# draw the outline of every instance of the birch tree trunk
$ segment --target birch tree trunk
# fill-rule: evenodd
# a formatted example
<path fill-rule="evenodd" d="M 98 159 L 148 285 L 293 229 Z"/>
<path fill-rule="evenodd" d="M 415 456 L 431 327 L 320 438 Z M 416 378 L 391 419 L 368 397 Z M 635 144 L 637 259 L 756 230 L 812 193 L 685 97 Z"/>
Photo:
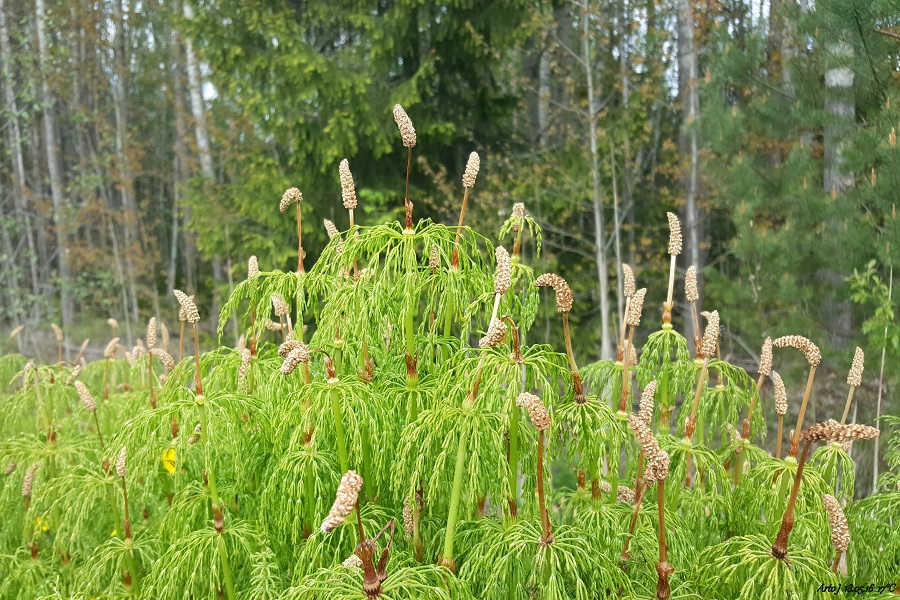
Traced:
<path fill-rule="evenodd" d="M 609 315 L 610 317 L 608 271 L 606 255 L 606 246 L 603 211 L 603 205 L 600 186 L 600 178 L 597 136 L 597 111 L 593 79 L 593 64 L 591 59 L 590 26 L 591 4 L 590 0 L 582 0 L 582 60 L 586 76 L 591 162 L 592 186 L 592 200 L 595 234 L 596 262 L 598 275 L 601 328 L 600 355 L 601 360 L 612 359 L 610 339 Z"/>
<path fill-rule="evenodd" d="M 689 265 L 694 265 L 700 273 L 703 268 L 703 256 L 700 246 L 702 235 L 701 213 L 698 204 L 699 152 L 697 135 L 699 121 L 698 58 L 694 35 L 695 23 L 692 0 L 678 0 L 678 43 L 679 85 L 683 115 L 682 133 L 680 143 L 683 154 L 689 156 L 689 164 L 684 179 L 685 199 L 684 222 L 686 254 Z M 687 336 L 690 341 L 698 334 L 693 331 L 694 335 Z M 702 286 L 702 277 L 698 282 Z"/>
<path fill-rule="evenodd" d="M 66 221 L 64 213 L 65 207 L 62 154 L 57 134 L 58 128 L 54 97 L 49 84 L 49 43 L 46 26 L 46 10 L 44 0 L 35 0 L 35 15 L 40 67 L 40 91 L 44 106 L 42 117 L 44 132 L 44 139 L 53 207 L 53 220 L 57 242 L 58 270 L 61 281 L 59 291 L 61 314 L 64 328 L 73 322 L 73 306 L 70 296 L 71 274 L 68 262 L 68 246 Z"/>

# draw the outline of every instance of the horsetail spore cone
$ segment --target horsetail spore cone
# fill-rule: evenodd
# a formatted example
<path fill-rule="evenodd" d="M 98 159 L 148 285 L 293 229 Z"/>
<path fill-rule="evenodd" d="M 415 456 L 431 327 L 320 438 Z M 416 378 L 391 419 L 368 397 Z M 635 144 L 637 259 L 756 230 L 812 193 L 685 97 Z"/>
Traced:
<path fill-rule="evenodd" d="M 855 390 L 858 387 L 862 385 L 862 377 L 864 369 L 864 354 L 861 348 L 856 347 L 851 367 L 847 379 L 847 383 L 850 388 L 844 410 L 841 419 L 841 423 L 845 423 L 851 406 Z"/>
<path fill-rule="evenodd" d="M 678 217 L 673 213 L 667 211 L 667 217 L 670 233 L 668 247 L 668 253 L 670 256 L 670 268 L 667 297 L 664 307 L 663 323 L 667 324 L 671 322 L 671 312 L 673 305 L 673 300 L 676 260 L 682 249 L 682 237 L 680 223 Z"/>
<path fill-rule="evenodd" d="M 343 159 L 339 165 L 339 175 L 342 193 L 342 202 L 345 209 L 352 212 L 357 206 L 357 199 L 354 180 L 350 169 L 348 159 Z"/>
<path fill-rule="evenodd" d="M 356 506 L 358 501 L 358 495 L 363 485 L 363 479 L 354 470 L 349 470 L 343 476 L 339 485 L 333 505 L 328 515 L 321 525 L 321 530 L 325 533 L 330 533 L 344 522 Z"/>
<path fill-rule="evenodd" d="M 823 494 L 823 503 L 827 513 L 830 528 L 832 532 L 831 540 L 836 552 L 832 567 L 832 572 L 837 573 L 838 568 L 841 557 L 847 550 L 851 539 L 847 520 L 839 501 L 833 496 L 829 494 Z"/>

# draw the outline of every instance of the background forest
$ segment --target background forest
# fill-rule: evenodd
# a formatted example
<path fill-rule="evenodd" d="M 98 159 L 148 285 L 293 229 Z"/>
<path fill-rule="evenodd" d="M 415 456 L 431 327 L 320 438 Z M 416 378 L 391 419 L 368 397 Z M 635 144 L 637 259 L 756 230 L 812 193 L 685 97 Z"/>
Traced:
<path fill-rule="evenodd" d="M 830 394 L 829 383 L 841 382 L 857 344 L 872 358 L 857 397 L 861 423 L 898 408 L 889 384 L 900 376 L 900 328 L 892 286 L 893 266 L 900 253 L 900 153 L 895 142 L 900 120 L 900 4 L 895 0 L 455 0 L 207 1 L 194 3 L 116 0 L 0 0 L 0 49 L 2 100 L 0 151 L 0 319 L 6 332 L 24 325 L 22 333 L 1 341 L 2 349 L 50 359 L 57 353 L 50 322 L 64 328 L 66 350 L 74 355 L 87 337 L 89 359 L 102 357 L 108 317 L 117 318 L 125 346 L 133 344 L 151 315 L 177 323 L 173 287 L 197 294 L 207 336 L 213 337 L 219 310 L 254 253 L 266 269 L 292 269 L 296 259 L 295 222 L 274 210 L 285 188 L 297 185 L 304 195 L 304 243 L 311 263 L 328 241 L 322 218 L 348 229 L 340 204 L 339 161 L 350 159 L 359 195 L 359 221 L 370 224 L 401 217 L 401 152 L 389 111 L 401 102 L 415 122 L 420 142 L 409 185 L 417 213 L 447 224 L 456 222 L 461 202 L 457 179 L 471 150 L 482 156 L 482 176 L 469 204 L 470 218 L 484 232 L 497 232 L 516 202 L 524 202 L 543 230 L 543 253 L 529 259 L 537 272 L 556 271 L 568 280 L 576 297 L 571 315 L 575 352 L 586 358 L 612 358 L 623 315 L 621 263 L 630 263 L 649 290 L 648 306 L 660 306 L 668 273 L 666 211 L 681 215 L 685 246 L 679 276 L 692 264 L 701 272 L 702 298 L 722 313 L 722 358 L 751 370 L 763 337 L 801 332 L 818 343 L 826 356 L 812 408 L 843 405 L 843 388 Z M 561 345 L 552 302 L 544 302 L 531 336 Z M 688 312 L 679 304 L 674 323 L 693 341 Z M 224 335 L 237 339 L 237 322 Z"/>

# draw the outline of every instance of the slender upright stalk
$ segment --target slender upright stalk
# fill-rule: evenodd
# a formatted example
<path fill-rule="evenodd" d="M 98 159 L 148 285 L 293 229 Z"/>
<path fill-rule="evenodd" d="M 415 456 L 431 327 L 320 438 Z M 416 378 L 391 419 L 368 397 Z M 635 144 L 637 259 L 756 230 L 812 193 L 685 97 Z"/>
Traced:
<path fill-rule="evenodd" d="M 799 461 L 797 471 L 791 493 L 783 518 L 781 527 L 776 537 L 776 541 L 771 550 L 773 557 L 783 560 L 787 557 L 787 548 L 788 538 L 794 525 L 794 518 L 793 514 L 802 478 L 803 469 L 809 453 L 811 445 L 811 441 L 807 440 L 804 446 L 803 452 Z"/>
<path fill-rule="evenodd" d="M 154 410 L 157 406 L 153 384 L 153 354 L 148 352 L 148 381 L 150 396 L 150 400 L 151 406 Z"/>
<path fill-rule="evenodd" d="M 296 201 L 296 218 L 297 224 L 298 246 L 298 252 L 297 250 L 298 260 L 297 273 L 301 274 L 305 272 L 304 264 L 303 263 L 304 253 L 302 245 L 302 220 L 301 203 Z"/>
<path fill-rule="evenodd" d="M 776 458 L 780 459 L 782 450 L 783 431 L 784 415 L 779 415 L 778 420 L 778 429 L 776 441 Z"/>
<path fill-rule="evenodd" d="M 574 355 L 572 347 L 570 330 L 569 325 L 568 312 L 562 312 L 564 336 L 567 354 L 571 373 L 573 378 L 573 383 L 575 400 L 578 404 L 585 402 L 585 398 L 582 381 Z"/>
<path fill-rule="evenodd" d="M 665 485 L 665 480 L 659 480 L 657 484 L 658 528 L 659 561 L 656 567 L 658 576 L 658 580 L 656 596 L 657 600 L 669 600 L 671 594 L 668 579 L 675 570 L 667 561 L 667 545 L 666 541 L 664 513 L 665 497 L 664 491 Z"/>
<path fill-rule="evenodd" d="M 123 581 L 132 596 L 140 597 L 140 588 L 139 577 L 134 559 L 133 543 L 131 527 L 127 489 L 125 477 L 121 477 L 124 500 L 124 523 L 125 543 L 127 550 L 126 555 L 127 571 L 123 573 Z"/>
<path fill-rule="evenodd" d="M 748 440 L 750 436 L 750 430 L 753 413 L 758 399 L 761 395 L 761 390 L 766 374 L 760 373 L 757 381 L 755 394 L 751 398 L 751 402 L 748 411 L 747 417 L 744 419 L 742 427 L 742 440 Z M 737 453 L 735 460 L 734 483 L 735 487 L 739 484 L 744 468 L 744 451 Z"/>
<path fill-rule="evenodd" d="M 93 417 L 95 421 L 95 424 L 97 431 L 98 438 L 102 449 L 104 449 L 105 445 L 103 440 L 99 422 L 95 409 L 93 412 Z"/>
<path fill-rule="evenodd" d="M 811 366 L 806 387 L 799 414 L 796 426 L 789 451 L 789 456 L 796 457 L 799 450 L 799 444 L 803 422 L 806 410 L 811 393 L 814 380 L 817 368 L 816 366 Z"/>
<path fill-rule="evenodd" d="M 851 386 L 849 390 L 848 395 L 842 415 L 840 423 L 845 424 L 852 402 L 856 386 Z"/>
<path fill-rule="evenodd" d="M 698 381 L 693 402 L 690 416 L 686 424 L 685 433 L 685 437 L 688 442 L 692 442 L 692 438 L 697 424 L 696 419 L 700 398 L 707 381 L 709 357 L 704 356 L 701 372 Z M 686 475 L 685 486 L 690 487 L 692 480 L 691 466 L 692 464 L 692 454 L 687 454 Z"/>
<path fill-rule="evenodd" d="M 196 324 L 192 324 L 195 356 L 196 371 L 195 372 L 195 392 L 198 396 L 203 394 L 201 377 L 200 358 L 198 337 Z"/>
<path fill-rule="evenodd" d="M 459 436 L 454 475 L 452 487 L 445 539 L 442 553 L 440 557 L 440 564 L 455 572 L 456 566 L 453 556 L 454 541 L 462 489 L 464 467 L 467 456 L 468 431 L 464 428 Z"/>
<path fill-rule="evenodd" d="M 183 351 L 185 328 L 185 321 L 181 321 L 180 325 L 179 348 L 179 364 L 183 357 Z"/>
<path fill-rule="evenodd" d="M 541 543 L 546 545 L 552 543 L 554 539 L 552 533 L 545 497 L 543 469 L 545 436 L 545 432 L 542 428 L 538 433 L 537 466 L 537 485 L 538 497 L 542 526 L 542 534 Z"/>
<path fill-rule="evenodd" d="M 104 400 L 109 400 L 109 373 L 110 359 L 105 357 L 104 382 Z"/>
<path fill-rule="evenodd" d="M 411 145 L 408 149 L 408 158 L 406 171 L 405 194 L 405 199 L 404 203 L 405 209 L 405 227 L 408 231 L 413 229 L 413 224 L 412 215 L 413 205 L 409 198 L 409 179 L 411 168 L 412 149 Z"/>
<path fill-rule="evenodd" d="M 462 228 L 465 216 L 471 187 L 464 187 L 464 194 L 455 240 L 455 244 L 453 248 L 451 264 L 452 267 L 458 267 L 458 248 L 460 241 Z"/>
<path fill-rule="evenodd" d="M 619 411 L 624 413 L 627 409 L 630 386 L 630 380 L 629 371 L 630 363 L 629 356 L 630 348 L 632 344 L 636 327 L 630 327 L 629 332 L 623 353 L 623 372 Z"/>
<path fill-rule="evenodd" d="M 633 536 L 639 516 L 640 510 L 643 500 L 645 491 L 644 486 L 643 475 L 645 455 L 642 449 L 638 457 L 637 470 L 634 493 L 634 508 L 628 534 L 626 537 L 623 550 L 620 561 L 625 561 L 630 558 L 629 551 L 630 542 Z"/>

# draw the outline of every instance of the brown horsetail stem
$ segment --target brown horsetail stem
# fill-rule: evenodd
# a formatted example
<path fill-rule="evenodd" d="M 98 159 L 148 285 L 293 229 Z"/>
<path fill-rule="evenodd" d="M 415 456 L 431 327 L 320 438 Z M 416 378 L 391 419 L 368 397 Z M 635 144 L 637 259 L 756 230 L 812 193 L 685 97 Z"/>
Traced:
<path fill-rule="evenodd" d="M 800 457 L 790 497 L 783 517 L 782 524 L 771 550 L 772 555 L 777 559 L 786 560 L 788 539 L 794 524 L 794 518 L 793 514 L 802 478 L 803 469 L 809 454 L 812 443 L 824 440 L 843 442 L 851 441 L 872 440 L 879 436 L 879 430 L 874 427 L 863 425 L 851 425 L 841 424 L 833 420 L 813 424 L 808 430 L 802 432 L 802 436 L 805 440 L 803 451 Z"/>
<path fill-rule="evenodd" d="M 583 388 L 583 384 L 574 355 L 569 322 L 569 317 L 573 304 L 573 296 L 570 288 L 565 279 L 554 273 L 544 273 L 534 281 L 534 287 L 550 287 L 554 288 L 557 312 L 562 315 L 564 337 L 569 365 L 573 380 L 575 402 L 584 403 L 586 399 Z"/>
<path fill-rule="evenodd" d="M 97 409 L 97 405 L 86 385 L 82 381 L 74 381 L 74 386 L 82 402 L 87 410 L 92 413 L 99 441 L 102 449 L 106 447 L 103 440 L 98 418 L 96 413 Z"/>
<path fill-rule="evenodd" d="M 544 461 L 545 433 L 550 427 L 550 417 L 544 404 L 540 398 L 533 394 L 525 392 L 519 395 L 516 401 L 517 405 L 526 409 L 534 427 L 538 430 L 537 451 L 537 489 L 542 529 L 541 545 L 550 545 L 554 540 L 545 498 L 543 465 Z"/>
<path fill-rule="evenodd" d="M 635 332 L 641 321 L 643 304 L 648 289 L 642 288 L 632 296 L 626 318 L 626 325 L 630 328 L 623 351 L 623 359 L 622 382 L 619 408 L 619 412 L 626 412 L 629 398 L 630 368 L 631 364 L 630 353 L 633 348 L 633 340 Z"/>
<path fill-rule="evenodd" d="M 823 494 L 823 503 L 827 513 L 829 523 L 832 533 L 831 540 L 836 552 L 836 555 L 832 565 L 832 572 L 837 573 L 842 554 L 846 552 L 849 546 L 851 539 L 846 517 L 838 500 L 833 496 L 829 494 Z"/>
<path fill-rule="evenodd" d="M 758 376 L 755 393 L 751 398 L 747 416 L 744 420 L 742 426 L 742 436 L 743 440 L 748 440 L 750 436 L 750 431 L 752 418 L 757 402 L 761 397 L 762 385 L 766 376 L 768 376 L 772 369 L 772 341 L 770 337 L 767 337 L 763 344 L 759 363 Z M 739 456 L 737 460 L 737 467 L 735 471 L 735 484 L 739 483 L 739 480 L 742 473 L 743 456 Z"/>
<path fill-rule="evenodd" d="M 862 377 L 864 369 L 864 354 L 861 348 L 856 347 L 854 356 L 851 367 L 847 379 L 847 383 L 850 388 L 848 394 L 841 420 L 841 424 L 845 423 L 851 406 L 855 390 L 858 387 L 862 384 Z"/>
<path fill-rule="evenodd" d="M 512 215 L 513 221 L 511 229 L 516 234 L 515 236 L 513 248 L 513 256 L 518 260 L 521 254 L 521 247 L 524 233 L 525 213 L 525 208 L 524 203 L 514 203 L 512 211 Z"/>
<path fill-rule="evenodd" d="M 778 348 L 784 348 L 791 347 L 803 352 L 810 366 L 809 374 L 794 433 L 788 455 L 795 458 L 799 450 L 799 445 L 803 422 L 817 368 L 821 361 L 822 356 L 817 346 L 806 337 L 794 335 L 789 335 L 776 339 L 772 344 Z"/>
<path fill-rule="evenodd" d="M 62 347 L 64 339 L 64 334 L 60 327 L 53 323 L 51 323 L 50 326 L 54 333 L 56 339 L 58 350 L 58 363 L 63 363 L 63 354 Z"/>
<path fill-rule="evenodd" d="M 464 190 L 464 195 L 461 207 L 451 262 L 451 268 L 458 268 L 458 246 L 460 242 L 462 229 L 469 199 L 470 193 L 475 184 L 476 178 L 480 168 L 480 158 L 477 152 L 473 152 L 469 155 L 462 179 L 462 183 Z"/>
<path fill-rule="evenodd" d="M 297 187 L 292 187 L 285 191 L 279 204 L 279 210 L 282 214 L 289 208 L 291 204 L 296 204 L 296 219 L 297 225 L 298 247 L 297 253 L 298 259 L 297 273 L 305 273 L 303 262 L 305 253 L 302 246 L 302 217 L 301 204 L 303 200 L 301 191 Z"/>
<path fill-rule="evenodd" d="M 126 557 L 126 562 L 127 568 L 123 570 L 122 576 L 125 587 L 129 589 L 135 588 L 133 593 L 139 593 L 139 587 L 138 576 L 135 565 L 133 551 L 131 547 L 132 538 L 132 534 L 126 478 L 128 471 L 126 466 L 127 450 L 124 446 L 118 456 L 115 466 L 116 474 L 121 480 L 123 492 L 124 510 L 124 532 L 127 550 Z"/>
<path fill-rule="evenodd" d="M 413 227 L 412 215 L 413 205 L 409 198 L 409 178 L 411 169 L 412 149 L 416 144 L 416 132 L 412 122 L 405 110 L 399 103 L 393 106 L 393 115 L 400 132 L 403 145 L 408 149 L 404 206 L 405 206 L 406 218 L 405 228 L 412 231 Z"/>
<path fill-rule="evenodd" d="M 692 441 L 697 422 L 697 415 L 700 398 L 705 387 L 708 375 L 708 368 L 710 357 L 714 355 L 719 334 L 720 322 L 718 311 L 711 311 L 701 343 L 701 352 L 703 361 L 695 392 L 690 415 L 686 423 L 685 432 L 685 437 L 688 442 Z M 687 460 L 685 485 L 690 488 L 692 478 L 691 467 L 692 455 L 688 453 Z"/>

